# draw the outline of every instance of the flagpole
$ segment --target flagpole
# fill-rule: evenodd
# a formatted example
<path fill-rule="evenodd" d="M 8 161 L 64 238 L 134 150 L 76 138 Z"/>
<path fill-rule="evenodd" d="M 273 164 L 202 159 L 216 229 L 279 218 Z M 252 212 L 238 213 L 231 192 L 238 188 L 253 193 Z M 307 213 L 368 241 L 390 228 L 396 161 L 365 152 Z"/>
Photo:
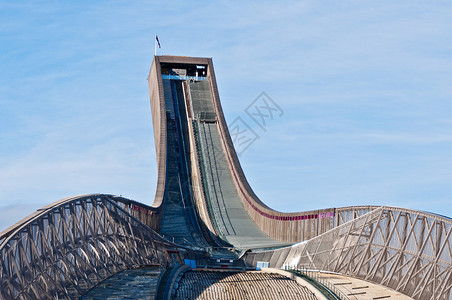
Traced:
<path fill-rule="evenodd" d="M 155 47 L 154 56 L 156 56 L 157 48 L 157 33 L 154 40 Z"/>

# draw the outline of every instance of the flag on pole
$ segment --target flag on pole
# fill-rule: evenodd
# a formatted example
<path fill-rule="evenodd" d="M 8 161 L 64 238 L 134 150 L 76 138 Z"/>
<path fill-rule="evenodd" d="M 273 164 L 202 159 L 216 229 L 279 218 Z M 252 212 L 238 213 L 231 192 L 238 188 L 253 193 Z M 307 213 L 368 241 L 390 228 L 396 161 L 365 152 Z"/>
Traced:
<path fill-rule="evenodd" d="M 161 48 L 161 47 L 157 34 L 156 35 L 156 41 L 158 45 L 159 48 Z"/>

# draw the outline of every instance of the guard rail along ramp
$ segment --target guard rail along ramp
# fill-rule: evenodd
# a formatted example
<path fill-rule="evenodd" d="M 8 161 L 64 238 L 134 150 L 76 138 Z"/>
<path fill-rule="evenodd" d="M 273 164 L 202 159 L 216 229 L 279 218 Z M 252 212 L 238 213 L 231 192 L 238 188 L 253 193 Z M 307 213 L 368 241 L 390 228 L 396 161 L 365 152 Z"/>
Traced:
<path fill-rule="evenodd" d="M 98 283 L 123 270 L 144 265 L 163 265 L 169 260 L 166 247 L 175 248 L 172 244 L 164 240 L 154 231 L 131 214 L 142 215 L 144 222 L 150 214 L 145 207 L 125 198 L 108 195 L 87 195 L 67 198 L 46 206 L 0 234 L 0 299 L 56 299 L 77 298 L 87 292 Z"/>

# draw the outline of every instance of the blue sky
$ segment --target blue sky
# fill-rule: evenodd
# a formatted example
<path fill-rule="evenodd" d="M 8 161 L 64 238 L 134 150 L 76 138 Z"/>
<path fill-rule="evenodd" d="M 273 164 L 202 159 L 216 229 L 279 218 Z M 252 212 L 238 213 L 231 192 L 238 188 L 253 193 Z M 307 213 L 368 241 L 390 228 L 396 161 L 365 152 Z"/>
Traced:
<path fill-rule="evenodd" d="M 0 231 L 46 204 L 73 195 L 95 193 L 117 194 L 149 204 L 153 202 L 157 178 L 152 126 L 146 77 L 153 57 L 155 32 L 159 34 L 162 48 L 158 54 L 213 57 L 223 109 L 228 123 L 241 116 L 260 136 L 240 157 L 247 178 L 258 196 L 272 208 L 283 211 L 297 211 L 362 204 L 402 206 L 452 216 L 452 38 L 452 4 L 448 1 L 249 1 L 245 3 L 229 1 L 209 2 L 95 1 L 0 1 Z M 264 90 L 285 113 L 271 121 L 263 132 L 243 111 Z"/>

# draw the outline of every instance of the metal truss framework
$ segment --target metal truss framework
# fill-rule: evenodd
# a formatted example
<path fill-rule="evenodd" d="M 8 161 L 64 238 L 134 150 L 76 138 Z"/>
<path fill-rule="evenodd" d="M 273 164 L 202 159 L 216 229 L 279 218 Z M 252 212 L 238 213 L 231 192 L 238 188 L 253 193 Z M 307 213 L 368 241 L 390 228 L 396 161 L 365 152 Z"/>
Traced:
<path fill-rule="evenodd" d="M 284 261 L 284 265 L 335 272 L 359 278 L 389 287 L 416 299 L 452 299 L 451 291 L 452 283 L 452 220 L 444 217 L 423 212 L 405 209 L 388 207 L 380 207 L 370 212 L 310 240 L 276 252 L 279 262 Z"/>
<path fill-rule="evenodd" d="M 119 204 L 128 199 L 115 199 L 108 195 L 91 195 L 69 198 L 52 204 L 42 209 L 17 226 L 14 230 L 0 236 L 0 299 L 31 299 L 76 298 L 84 294 L 101 281 L 122 270 L 144 265 L 166 263 L 169 259 L 165 248 L 174 246 L 162 239 L 158 234 L 121 208 Z"/>

